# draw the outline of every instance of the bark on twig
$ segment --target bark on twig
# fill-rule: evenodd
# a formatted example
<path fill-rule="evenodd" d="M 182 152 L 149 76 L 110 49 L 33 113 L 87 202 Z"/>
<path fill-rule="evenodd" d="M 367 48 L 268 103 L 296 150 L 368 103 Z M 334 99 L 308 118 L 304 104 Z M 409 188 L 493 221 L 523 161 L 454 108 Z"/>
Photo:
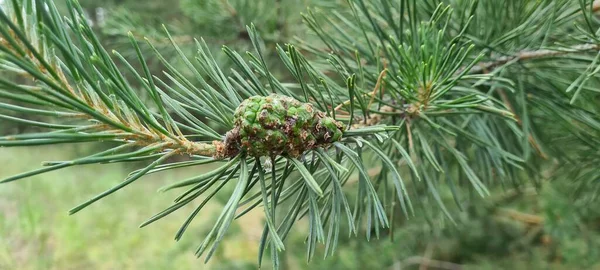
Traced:
<path fill-rule="evenodd" d="M 426 264 L 430 267 L 435 269 L 454 270 L 459 270 L 463 269 L 463 266 L 459 264 L 450 262 L 431 259 L 426 258 L 419 256 L 413 256 L 400 261 L 393 264 L 389 269 L 407 269 L 406 267 L 417 265 L 421 265 Z"/>
<path fill-rule="evenodd" d="M 470 74 L 489 73 L 494 69 L 505 64 L 512 62 L 517 62 L 526 60 L 544 58 L 586 51 L 600 50 L 600 45 L 596 44 L 581 44 L 566 49 L 560 50 L 554 50 L 546 49 L 530 51 L 522 51 L 517 54 L 513 56 L 506 56 L 500 57 L 492 61 L 486 62 L 481 63 L 473 67 L 469 72 Z"/>

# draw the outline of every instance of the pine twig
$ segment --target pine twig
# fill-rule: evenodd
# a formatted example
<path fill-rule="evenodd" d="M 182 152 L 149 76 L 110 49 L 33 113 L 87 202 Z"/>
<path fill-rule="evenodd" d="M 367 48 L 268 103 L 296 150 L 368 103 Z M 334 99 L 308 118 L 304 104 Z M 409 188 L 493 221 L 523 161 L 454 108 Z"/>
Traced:
<path fill-rule="evenodd" d="M 221 0 L 222 3 L 230 14 L 231 17 L 234 21 L 239 29 L 239 31 L 238 36 L 244 39 L 249 39 L 249 34 L 246 29 L 246 28 L 242 19 L 239 15 L 238 11 L 230 4 L 228 0 Z"/>
<path fill-rule="evenodd" d="M 500 89 L 498 92 L 500 95 L 504 103 L 514 115 L 517 122 L 519 126 L 522 126 L 522 121 L 514 109 L 514 108 L 508 98 L 504 90 Z M 529 134 L 528 139 L 528 140 L 534 148 L 540 157 L 547 160 L 548 156 L 543 152 L 539 144 L 531 134 Z"/>
<path fill-rule="evenodd" d="M 427 270 L 429 266 L 430 261 L 433 254 L 433 246 L 432 242 L 428 242 L 423 256 L 424 262 L 420 264 L 419 270 Z"/>
<path fill-rule="evenodd" d="M 596 50 L 600 50 L 600 44 L 579 44 L 581 45 L 576 45 L 563 50 L 554 50 L 546 49 L 530 51 L 526 50 L 520 52 L 515 55 L 511 56 L 506 56 L 500 57 L 492 61 L 486 62 L 481 63 L 473 67 L 469 72 L 470 74 L 489 73 L 494 69 L 505 64 L 512 62 L 516 62 L 534 59 L 545 58 L 573 53 Z M 598 5 L 600 9 L 600 2 Z"/>
<path fill-rule="evenodd" d="M 94 123 L 88 131 L 102 132 L 117 135 L 116 139 L 128 143 L 132 142 L 139 146 L 162 146 L 156 151 L 162 151 L 211 157 L 217 155 L 222 142 L 204 143 L 190 141 L 181 133 L 177 127 L 165 120 L 165 128 L 172 133 L 167 136 L 152 126 L 145 123 L 136 115 L 128 115 L 121 110 L 111 110 L 108 104 L 91 97 L 89 93 L 79 90 L 77 86 L 69 81 L 62 68 L 56 63 L 48 64 L 46 59 L 40 60 L 39 57 L 47 57 L 41 52 L 32 51 L 12 30 L 7 38 L 0 36 L 0 46 L 11 51 L 17 51 L 17 49 L 6 41 L 9 38 L 20 41 L 17 45 L 24 50 L 25 55 L 13 54 L 19 56 L 23 60 L 33 64 L 41 77 L 63 89 L 65 95 L 72 100 L 88 107 L 89 111 L 82 111 L 77 113 L 77 117 L 91 121 L 98 121 L 98 117 L 105 118 L 99 123 Z M 40 80 L 35 76 L 33 80 Z M 4 139 L 11 139 L 10 135 Z"/>
<path fill-rule="evenodd" d="M 579 44 L 571 47 L 565 50 L 551 50 L 547 49 L 532 51 L 522 51 L 514 56 L 504 56 L 492 61 L 481 63 L 478 65 L 473 67 L 469 72 L 470 74 L 489 73 L 493 71 L 496 68 L 508 63 L 515 62 L 558 56 L 573 53 L 589 51 L 595 51 L 600 50 L 600 44 Z M 505 92 L 499 89 L 499 93 L 503 101 L 516 118 L 518 124 L 522 126 L 522 121 L 515 112 L 514 108 L 508 99 Z M 548 157 L 542 150 L 539 144 L 530 133 L 528 140 L 542 159 L 548 159 Z M 594 11 L 600 10 L 600 1 L 596 1 L 594 4 Z"/>
<path fill-rule="evenodd" d="M 384 79 L 387 72 L 387 69 L 385 69 L 380 72 L 376 84 L 374 88 L 371 92 L 363 94 L 364 97 L 370 97 L 370 101 L 368 106 L 366 107 L 370 107 L 374 99 L 374 97 L 378 92 L 380 88 L 380 84 L 383 79 Z M 337 112 L 345 106 L 349 105 L 351 101 L 347 100 L 342 103 L 338 105 L 334 108 L 334 111 Z"/>
<path fill-rule="evenodd" d="M 563 50 L 554 50 L 546 49 L 531 51 L 522 51 L 513 56 L 503 56 L 491 61 L 481 63 L 471 68 L 469 74 L 491 73 L 496 68 L 511 62 L 516 62 L 563 55 L 573 53 L 589 51 L 595 51 L 600 50 L 600 44 L 579 44 Z M 386 75 L 388 69 L 384 69 L 380 73 L 373 91 L 362 95 L 366 97 L 370 97 L 370 105 L 379 89 L 380 83 Z M 530 135 L 528 139 L 540 156 L 547 160 L 547 155 L 542 152 L 541 148 L 534 138 Z M 350 103 L 349 99 L 333 108 L 336 112 L 342 109 L 342 108 Z M 511 104 L 506 103 L 507 99 L 502 99 L 516 117 L 515 112 Z M 371 121 L 369 125 L 375 125 L 379 123 L 381 117 L 377 117 L 376 121 Z M 595 3 L 594 7 L 600 10 L 600 1 Z M 455 74 L 459 74 L 468 67 L 465 67 L 458 70 Z M 427 100 L 423 100 L 425 105 L 427 104 Z M 429 94 L 426 91 L 422 96 Z M 519 119 L 517 117 L 517 122 L 521 123 Z"/>
<path fill-rule="evenodd" d="M 463 269 L 463 266 L 459 264 L 450 262 L 431 259 L 426 258 L 419 256 L 413 256 L 405 259 L 401 261 L 395 263 L 388 269 L 406 269 L 403 267 L 409 267 L 414 265 L 418 265 L 420 266 L 425 264 L 433 268 L 439 269 L 454 270 L 459 270 Z"/>
<path fill-rule="evenodd" d="M 532 225 L 538 225 L 543 224 L 544 220 L 544 218 L 537 215 L 519 212 L 519 211 L 512 209 L 498 209 L 500 215 L 505 216 L 517 221 Z"/>

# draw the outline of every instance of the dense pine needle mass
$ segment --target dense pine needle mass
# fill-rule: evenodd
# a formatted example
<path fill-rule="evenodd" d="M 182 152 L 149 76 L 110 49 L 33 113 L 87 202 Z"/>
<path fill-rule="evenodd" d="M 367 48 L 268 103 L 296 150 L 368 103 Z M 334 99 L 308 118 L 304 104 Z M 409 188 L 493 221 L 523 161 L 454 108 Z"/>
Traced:
<path fill-rule="evenodd" d="M 488 197 L 491 187 L 523 187 L 525 174 L 539 187 L 545 182 L 564 183 L 579 199 L 592 200 L 597 196 L 580 196 L 582 191 L 599 189 L 600 133 L 600 109 L 598 105 L 600 78 L 599 2 L 588 0 L 417 1 L 411 0 L 349 0 L 332 11 L 311 8 L 301 16 L 315 39 L 283 45 L 266 44 L 253 24 L 236 34 L 251 42 L 253 49 L 244 56 L 226 45 L 221 49 L 232 68 L 221 67 L 204 39 L 185 39 L 197 51 L 193 56 L 185 52 L 180 41 L 163 26 L 167 49 L 151 38 L 142 39 L 132 32 L 126 34 L 130 53 L 110 52 L 101 42 L 76 0 L 65 0 L 67 9 L 63 15 L 52 0 L 12 0 L 0 5 L 0 119 L 38 127 L 38 132 L 0 137 L 0 147 L 99 142 L 107 148 L 73 160 L 45 162 L 44 167 L 1 180 L 9 182 L 68 167 L 89 164 L 148 161 L 119 184 L 70 210 L 73 214 L 151 173 L 217 162 L 215 170 L 170 184 L 161 190 L 185 189 L 173 204 L 141 225 L 148 225 L 189 204 L 200 203 L 175 236 L 179 240 L 207 202 L 229 184 L 233 189 L 218 219 L 196 252 L 210 258 L 236 217 L 262 206 L 266 222 L 260 243 L 259 263 L 268 247 L 274 267 L 279 267 L 278 251 L 284 250 L 284 242 L 297 220 L 308 219 L 307 254 L 310 261 L 319 243 L 325 243 L 325 256 L 334 254 L 341 227 L 348 227 L 351 234 L 365 233 L 368 239 L 390 229 L 392 237 L 397 218 L 424 215 L 456 223 L 456 213 L 478 197 Z M 158 61 L 164 73 L 154 74 L 150 64 Z M 449 193 L 456 203 L 449 205 L 441 192 Z M 172 156 L 189 156 L 184 160 L 172 161 Z M 544 176 L 551 166 L 553 175 Z"/>

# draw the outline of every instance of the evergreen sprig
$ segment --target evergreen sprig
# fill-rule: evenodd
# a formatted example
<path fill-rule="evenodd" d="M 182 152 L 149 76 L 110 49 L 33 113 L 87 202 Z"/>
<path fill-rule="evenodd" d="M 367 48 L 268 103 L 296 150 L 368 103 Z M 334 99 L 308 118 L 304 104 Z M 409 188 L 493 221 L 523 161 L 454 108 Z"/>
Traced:
<path fill-rule="evenodd" d="M 339 169 L 344 161 L 344 156 L 331 157 L 331 149 L 317 147 L 324 159 L 312 151 L 289 155 L 275 161 L 276 157 L 270 157 L 275 167 L 269 175 L 270 186 L 265 185 L 265 172 L 256 156 L 247 156 L 245 151 L 236 151 L 232 154 L 219 155 L 220 147 L 230 147 L 224 135 L 207 125 L 206 120 L 215 123 L 219 129 L 230 130 L 234 128 L 234 112 L 242 101 L 253 96 L 266 95 L 271 92 L 285 94 L 300 100 L 316 102 L 321 110 L 330 112 L 320 92 L 302 81 L 302 70 L 312 70 L 308 61 L 291 46 L 281 52 L 282 58 L 297 75 L 304 91 L 301 95 L 273 78 L 268 78 L 269 85 L 265 85 L 263 76 L 270 73 L 262 60 L 261 41 L 253 26 L 247 29 L 257 50 L 257 56 L 252 55 L 250 64 L 234 51 L 224 48 L 226 52 L 241 70 L 228 79 L 212 57 L 204 41 L 196 41 L 199 53 L 196 59 L 188 59 L 171 38 L 173 46 L 194 76 L 195 83 L 185 77 L 156 51 L 166 68 L 167 83 L 151 74 L 137 40 L 130 34 L 131 44 L 137 53 L 141 70 L 136 70 L 119 52 L 108 53 L 93 32 L 77 2 L 67 2 L 70 16 L 62 19 L 52 2 L 38 1 L 11 2 L 0 14 L 2 39 L 0 47 L 2 66 L 4 70 L 32 78 L 34 83 L 25 85 L 4 80 L 0 81 L 4 99 L 24 102 L 29 108 L 2 103 L 4 108 L 22 112 L 48 115 L 47 122 L 34 123 L 24 118 L 4 117 L 7 119 L 35 124 L 50 131 L 1 137 L 0 146 L 24 146 L 104 141 L 119 144 L 109 149 L 70 161 L 45 162 L 43 168 L 2 179 L 3 183 L 67 167 L 86 164 L 150 160 L 147 166 L 131 173 L 122 183 L 69 210 L 73 214 L 148 174 L 166 170 L 217 162 L 227 158 L 226 164 L 208 173 L 172 184 L 162 190 L 189 187 L 171 207 L 151 218 L 144 226 L 171 213 L 209 191 L 213 195 L 232 179 L 239 178 L 237 187 L 214 228 L 198 250 L 199 256 L 211 245 L 208 259 L 222 238 L 243 198 L 250 196 L 256 183 L 260 178 L 262 193 L 274 193 L 277 186 L 282 195 L 291 194 L 290 189 L 302 189 L 306 197 L 323 199 L 332 181 L 315 180 L 312 173 L 324 163 Z M 392 130 L 393 126 L 348 131 L 339 145 L 350 155 L 357 155 L 350 145 L 354 143 L 351 138 L 357 136 L 363 137 Z M 287 235 L 296 218 L 291 216 L 285 219 L 289 227 L 283 231 L 275 229 L 273 220 L 269 221 L 271 238 L 276 240 Z M 314 200 L 311 205 L 297 204 L 298 212 L 307 207 L 316 219 L 322 214 Z M 294 169 L 301 173 L 295 185 L 282 189 L 288 177 Z M 331 89 L 336 90 L 338 99 L 347 91 L 345 86 L 331 82 Z M 170 156 L 188 154 L 191 160 L 168 163 Z M 190 217 L 178 234 L 179 239 L 189 223 L 205 203 L 203 203 Z M 275 195 L 271 202 L 273 210 L 285 197 L 278 201 Z M 273 243 L 275 249 L 283 249 L 283 243 L 279 240 Z M 268 197 L 262 196 L 258 202 L 268 204 Z M 180 120 L 175 120 L 169 112 L 173 112 Z M 248 164 L 254 164 L 253 170 L 249 170 Z M 250 69 L 249 65 L 256 65 L 255 70 Z M 133 84 L 142 86 L 139 90 Z M 250 209 L 258 205 L 254 202 Z"/>
<path fill-rule="evenodd" d="M 67 1 L 68 13 L 64 18 L 51 0 L 12 0 L 0 8 L 0 71 L 31 79 L 25 83 L 0 78 L 0 110 L 18 112 L 20 116 L 0 114 L 0 118 L 40 127 L 40 132 L 0 137 L 0 147 L 102 142 L 109 148 L 74 160 L 45 162 L 42 168 L 1 180 L 8 182 L 67 167 L 88 164 L 147 161 L 145 166 L 130 173 L 123 182 L 70 210 L 72 214 L 151 173 L 218 162 L 218 169 L 167 185 L 160 190 L 185 189 L 172 205 L 140 225 L 147 226 L 206 195 L 175 235 L 178 241 L 205 205 L 229 183 L 234 188 L 219 217 L 196 253 L 210 259 L 233 220 L 261 205 L 267 219 L 260 243 L 259 262 L 269 246 L 274 267 L 279 267 L 278 254 L 296 221 L 306 216 L 310 225 L 307 240 L 308 261 L 314 256 L 318 243 L 325 244 L 325 255 L 334 254 L 342 223 L 348 225 L 351 234 L 365 233 L 367 238 L 380 237 L 382 227 L 393 229 L 396 211 L 407 217 L 437 209 L 424 209 L 422 202 L 430 199 L 438 204 L 442 215 L 453 221 L 452 210 L 443 201 L 440 188 L 448 188 L 460 209 L 466 198 L 465 189 L 485 198 L 491 185 L 521 185 L 523 171 L 537 177 L 552 157 L 567 168 L 557 175 L 575 175 L 581 190 L 596 184 L 599 171 L 586 169 L 598 159 L 600 136 L 600 113 L 592 101 L 598 84 L 598 23 L 593 14 L 600 5 L 593 1 L 546 0 L 542 1 L 432 1 L 347 0 L 347 5 L 332 12 L 312 9 L 302 16 L 320 42 L 278 45 L 271 54 L 252 24 L 245 29 L 253 49 L 244 56 L 226 46 L 222 50 L 232 64 L 231 70 L 223 70 L 204 40 L 193 39 L 198 54 L 191 58 L 164 27 L 163 31 L 185 70 L 172 62 L 150 38 L 144 41 L 165 68 L 163 74 L 152 74 L 138 35 L 127 35 L 134 53 L 126 56 L 116 51 L 108 52 L 94 32 L 76 0 Z M 290 78 L 283 80 L 273 72 L 266 55 L 276 55 Z M 189 155 L 188 161 L 170 161 L 175 155 Z M 41 115 L 43 120 L 30 120 L 26 115 Z M 495 25 L 499 17 L 510 23 Z M 351 202 L 349 192 L 357 194 Z M 282 148 L 273 142 L 287 143 Z M 346 188 L 356 183 L 353 192 Z"/>

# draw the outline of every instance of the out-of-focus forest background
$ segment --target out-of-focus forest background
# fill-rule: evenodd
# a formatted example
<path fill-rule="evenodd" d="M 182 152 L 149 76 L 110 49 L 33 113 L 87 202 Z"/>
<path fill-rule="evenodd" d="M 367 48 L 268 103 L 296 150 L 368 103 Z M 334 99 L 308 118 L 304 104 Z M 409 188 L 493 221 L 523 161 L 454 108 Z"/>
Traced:
<path fill-rule="evenodd" d="M 136 226 L 169 204 L 175 194 L 156 194 L 156 190 L 171 180 L 202 173 L 204 169 L 196 167 L 171 173 L 153 174 L 73 216 L 68 216 L 67 209 L 120 182 L 127 175 L 124 167 L 134 164 L 79 167 L 41 175 L 22 181 L 0 186 L 0 269 L 257 269 L 258 244 L 262 230 L 262 211 L 255 211 L 235 223 L 214 258 L 206 265 L 193 255 L 193 250 L 210 227 L 227 198 L 213 199 L 191 226 L 190 233 L 179 242 L 173 240 L 174 234 L 193 207 L 174 213 L 172 217 L 141 229 Z M 540 189 L 531 184 L 518 190 L 510 187 L 491 191 L 495 195 L 484 199 L 476 199 L 461 212 L 455 211 L 457 226 L 424 214 L 407 221 L 398 219 L 393 237 L 383 232 L 379 239 L 364 240 L 364 232 L 357 237 L 341 237 L 336 256 L 325 259 L 317 258 L 307 265 L 304 242 L 308 225 L 304 223 L 294 229 L 292 237 L 287 240 L 282 265 L 287 269 L 600 269 L 599 239 L 600 211 L 595 207 L 574 201 L 563 193 L 561 184 L 545 185 Z M 252 46 L 244 25 L 254 22 L 268 46 L 301 40 L 310 42 L 312 38 L 301 21 L 300 13 L 307 5 L 326 10 L 345 3 L 341 0 L 262 0 L 258 1 L 214 0 L 146 0 L 80 0 L 106 47 L 117 50 L 126 56 L 134 54 L 127 37 L 128 30 L 141 41 L 145 36 L 167 55 L 171 49 L 160 27 L 164 23 L 181 47 L 189 54 L 194 54 L 193 38 L 202 37 L 212 46 L 218 61 L 227 66 L 224 55 L 218 53 L 223 43 L 241 52 Z M 78 145 L 26 148 L 0 148 L 0 178 L 35 168 L 43 161 L 68 159 L 85 153 L 95 145 Z M 0 134 L 12 134 L 33 131 L 30 127 L 0 120 Z M 443 199 L 452 204 L 450 192 L 446 191 Z M 161 74 L 157 64 L 152 74 Z"/>

